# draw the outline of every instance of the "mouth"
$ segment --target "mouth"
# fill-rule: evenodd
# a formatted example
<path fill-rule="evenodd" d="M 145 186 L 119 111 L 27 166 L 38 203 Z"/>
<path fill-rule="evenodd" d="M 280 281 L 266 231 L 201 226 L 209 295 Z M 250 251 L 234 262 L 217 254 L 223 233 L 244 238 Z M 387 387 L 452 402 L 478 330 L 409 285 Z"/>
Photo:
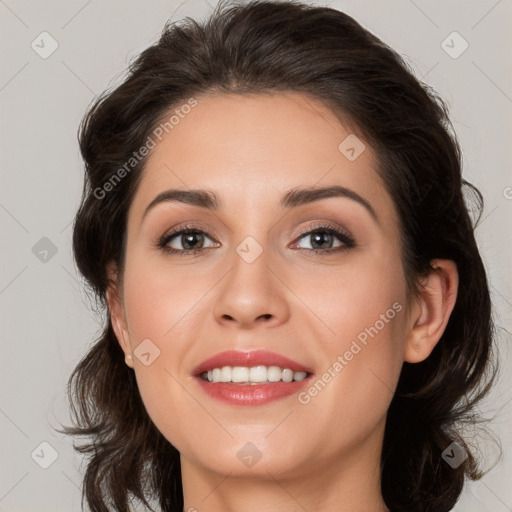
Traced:
<path fill-rule="evenodd" d="M 285 383 L 302 381 L 312 374 L 311 372 L 301 371 L 294 371 L 289 368 L 283 368 L 274 365 L 272 366 L 259 365 L 250 367 L 232 366 L 217 367 L 203 372 L 196 376 L 209 383 L 230 383 L 238 385 L 259 385 L 280 382 L 285 382 Z"/>
<path fill-rule="evenodd" d="M 193 370 L 193 374 L 202 390 L 210 397 L 230 405 L 256 406 L 287 397 L 296 393 L 311 382 L 314 372 L 311 368 L 278 354 L 261 350 L 256 350 L 251 352 L 231 351 L 223 352 L 205 361 Z"/>

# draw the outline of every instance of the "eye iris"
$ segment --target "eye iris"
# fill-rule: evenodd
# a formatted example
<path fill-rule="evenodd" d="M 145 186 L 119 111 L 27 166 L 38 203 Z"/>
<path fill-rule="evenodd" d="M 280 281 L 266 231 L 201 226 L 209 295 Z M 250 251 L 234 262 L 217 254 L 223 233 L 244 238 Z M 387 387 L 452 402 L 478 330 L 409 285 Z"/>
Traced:
<path fill-rule="evenodd" d="M 183 246 L 185 250 L 192 250 L 197 249 L 192 243 L 192 247 L 188 247 L 190 240 L 199 237 L 200 239 L 204 236 L 198 233 L 185 233 L 187 234 L 182 234 L 182 241 L 184 241 Z"/>
<path fill-rule="evenodd" d="M 321 248 L 325 244 L 326 240 L 328 245 L 332 240 L 332 234 L 325 231 L 321 231 L 323 232 L 317 232 L 310 235 L 312 238 L 312 247 L 316 247 Z"/>

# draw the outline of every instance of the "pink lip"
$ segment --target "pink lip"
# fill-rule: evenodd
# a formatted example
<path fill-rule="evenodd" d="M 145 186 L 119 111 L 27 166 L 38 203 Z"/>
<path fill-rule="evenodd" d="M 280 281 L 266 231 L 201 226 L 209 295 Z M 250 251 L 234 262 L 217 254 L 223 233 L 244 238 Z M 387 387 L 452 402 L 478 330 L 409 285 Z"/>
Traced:
<path fill-rule="evenodd" d="M 255 350 L 247 352 L 232 350 L 222 352 L 204 361 L 192 371 L 193 376 L 197 376 L 206 371 L 216 368 L 221 368 L 224 366 L 238 366 L 251 367 L 260 365 L 269 366 L 278 366 L 283 369 L 288 368 L 295 372 L 304 372 L 313 373 L 312 369 L 281 355 L 265 350 Z"/>
<path fill-rule="evenodd" d="M 245 352 L 232 350 L 220 353 L 204 361 L 193 370 L 193 374 L 203 391 L 212 398 L 231 405 L 252 406 L 263 405 L 296 393 L 302 388 L 310 383 L 314 370 L 295 361 L 275 353 L 264 350 L 256 350 Z M 212 383 L 202 379 L 200 374 L 214 368 L 221 368 L 225 366 L 238 366 L 251 367 L 259 365 L 270 366 L 278 366 L 283 369 L 288 368 L 295 372 L 308 372 L 309 374 L 306 378 L 300 381 L 284 382 L 270 382 L 258 384 L 218 383 Z"/>
<path fill-rule="evenodd" d="M 232 405 L 247 406 L 259 406 L 295 394 L 312 381 L 312 375 L 310 375 L 301 381 L 283 382 L 271 382 L 260 384 L 255 384 L 243 385 L 232 383 L 211 383 L 203 380 L 196 375 L 195 379 L 204 392 L 213 399 Z"/>

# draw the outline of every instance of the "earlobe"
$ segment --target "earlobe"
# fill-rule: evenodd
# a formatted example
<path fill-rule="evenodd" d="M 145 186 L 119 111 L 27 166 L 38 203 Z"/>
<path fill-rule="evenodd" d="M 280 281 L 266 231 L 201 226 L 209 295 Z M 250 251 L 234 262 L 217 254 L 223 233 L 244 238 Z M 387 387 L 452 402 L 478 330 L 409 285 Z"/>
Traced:
<path fill-rule="evenodd" d="M 122 302 L 121 293 L 116 283 L 115 277 L 115 273 L 110 266 L 109 271 L 109 279 L 110 283 L 106 291 L 107 301 L 111 324 L 120 345 L 125 355 L 125 363 L 131 368 L 133 368 L 132 350 L 129 336 L 124 308 Z"/>
<path fill-rule="evenodd" d="M 456 263 L 451 260 L 438 259 L 432 261 L 432 270 L 426 278 L 420 291 L 411 319 L 412 324 L 406 340 L 404 360 L 411 363 L 421 362 L 428 357 L 440 339 L 445 329 L 456 302 L 458 287 L 458 273 Z"/>

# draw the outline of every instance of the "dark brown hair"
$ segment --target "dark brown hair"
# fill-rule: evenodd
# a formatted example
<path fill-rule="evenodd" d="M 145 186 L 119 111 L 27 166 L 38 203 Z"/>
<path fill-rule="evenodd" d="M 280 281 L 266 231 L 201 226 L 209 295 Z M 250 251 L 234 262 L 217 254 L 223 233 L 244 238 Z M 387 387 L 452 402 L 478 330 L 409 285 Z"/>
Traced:
<path fill-rule="evenodd" d="M 410 294 L 418 293 L 420 278 L 431 270 L 431 260 L 442 257 L 456 261 L 459 274 L 459 288 L 455 307 L 439 343 L 424 362 L 413 364 L 405 362 L 388 413 L 381 461 L 383 498 L 393 512 L 444 512 L 452 509 L 461 493 L 466 475 L 473 480 L 482 477 L 477 458 L 465 441 L 459 427 L 483 421 L 475 411 L 476 405 L 489 391 L 498 369 L 491 365 L 495 333 L 486 273 L 474 238 L 474 227 L 468 208 L 472 197 L 478 224 L 483 206 L 482 194 L 461 177 L 461 153 L 445 104 L 433 89 L 417 79 L 402 57 L 346 14 L 330 8 L 291 2 L 253 1 L 247 4 L 222 2 L 203 24 L 189 18 L 176 23 L 167 23 L 159 41 L 139 54 L 122 83 L 93 101 L 80 127 L 79 142 L 86 169 L 83 198 L 74 223 L 73 248 L 77 266 L 105 310 L 105 329 L 71 375 L 68 387 L 75 427 L 66 427 L 65 434 L 91 437 L 90 442 L 75 449 L 89 456 L 82 494 L 93 512 L 129 511 L 130 500 L 156 499 L 162 511 L 182 512 L 183 500 L 179 453 L 154 426 L 142 402 L 133 370 L 128 368 L 109 319 L 106 292 L 108 284 L 107 265 L 113 262 L 123 277 L 127 214 L 147 158 L 142 158 L 118 180 L 111 180 L 171 112 L 195 96 L 212 92 L 232 94 L 303 93 L 322 102 L 375 149 L 381 175 L 399 211 L 403 264 Z M 447 464 L 440 454 L 455 440 L 469 456 L 457 469 Z"/>

